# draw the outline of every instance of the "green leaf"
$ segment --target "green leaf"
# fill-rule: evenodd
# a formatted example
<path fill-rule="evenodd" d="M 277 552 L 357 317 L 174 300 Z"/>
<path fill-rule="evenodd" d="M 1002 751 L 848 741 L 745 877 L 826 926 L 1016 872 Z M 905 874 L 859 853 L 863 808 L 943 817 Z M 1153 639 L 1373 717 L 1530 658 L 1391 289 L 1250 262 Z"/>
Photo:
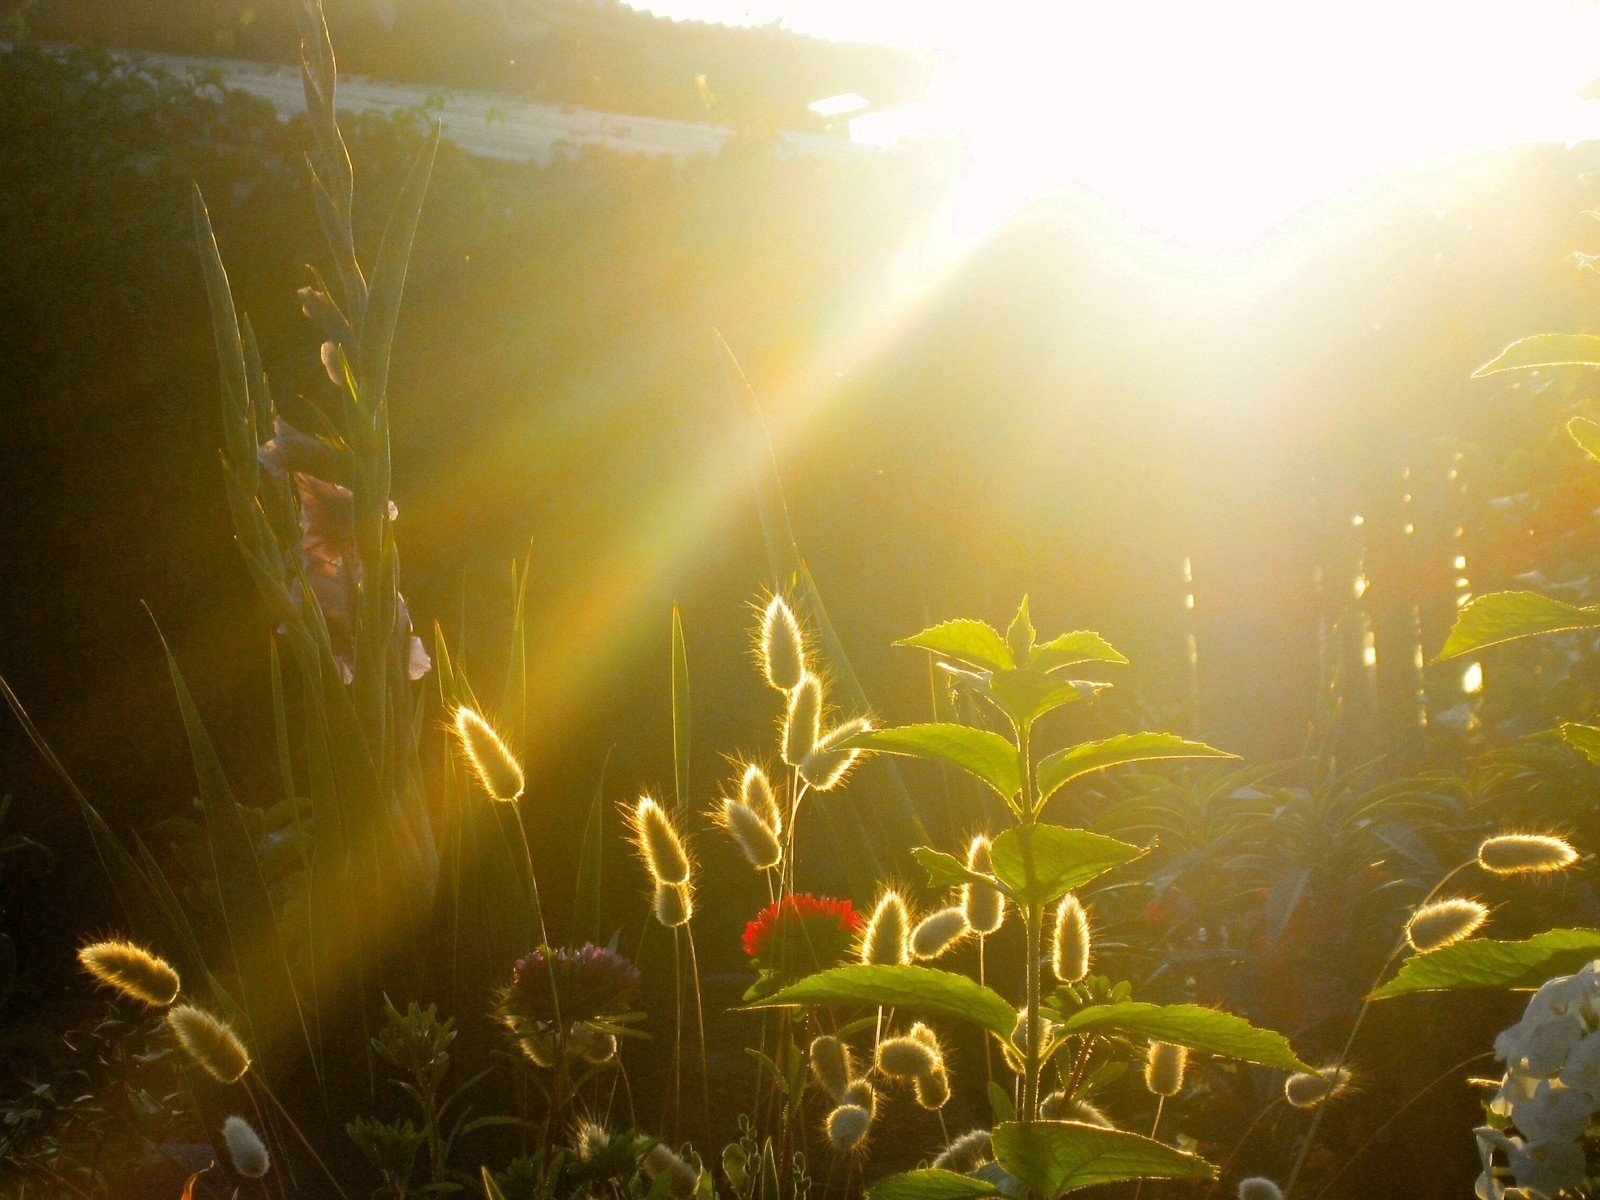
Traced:
<path fill-rule="evenodd" d="M 972 1197 L 995 1195 L 997 1189 L 987 1181 L 941 1169 L 929 1168 L 890 1176 L 878 1181 L 869 1187 L 867 1193 L 869 1200 L 967 1200 Z"/>
<path fill-rule="evenodd" d="M 480 1167 L 481 1179 L 485 1194 L 487 1200 L 506 1200 L 504 1193 L 495 1180 L 487 1166 Z"/>
<path fill-rule="evenodd" d="M 1582 724 L 1567 722 L 1561 725 L 1561 737 L 1572 747 L 1585 755 L 1593 765 L 1600 766 L 1600 728 Z"/>
<path fill-rule="evenodd" d="M 1037 670 L 1009 670 L 995 672 L 975 687 L 998 706 L 1016 726 L 1021 727 L 1065 704 L 1092 697 L 1099 689 L 1110 685 L 1096 682 L 1060 679 Z"/>
<path fill-rule="evenodd" d="M 1047 672 L 1082 662 L 1097 662 L 1124 666 L 1129 661 L 1097 633 L 1090 631 L 1073 631 L 1034 647 L 1027 664 L 1031 670 Z"/>
<path fill-rule="evenodd" d="M 1600 422 L 1584 417 L 1573 417 L 1567 424 L 1566 428 L 1573 441 L 1593 459 L 1600 461 Z"/>
<path fill-rule="evenodd" d="M 996 878 L 1010 889 L 1023 902 L 1048 903 L 1092 880 L 1107 871 L 1143 856 L 1146 850 L 1114 838 L 1084 830 L 1041 823 L 1032 827 L 1031 834 L 1034 865 L 1033 881 L 1030 887 L 1023 852 L 1023 833 L 1017 829 L 1007 829 L 994 840 L 991 850 L 993 870 Z"/>
<path fill-rule="evenodd" d="M 1146 1178 L 1212 1179 L 1214 1167 L 1201 1158 L 1177 1150 L 1142 1135 L 1065 1121 L 1005 1122 L 994 1129 L 991 1142 L 999 1164 L 1029 1185 L 1044 1200 L 1051 1200 L 1066 1193 L 1101 1184 Z"/>
<path fill-rule="evenodd" d="M 943 762 L 964 770 L 982 780 L 1008 801 L 1021 789 L 1016 747 L 998 734 L 958 724 L 926 723 L 865 732 L 844 740 L 840 745 Z"/>
<path fill-rule="evenodd" d="M 1011 1093 L 994 1081 L 989 1080 L 987 1090 L 994 1124 L 1014 1120 L 1016 1115 Z"/>
<path fill-rule="evenodd" d="M 1234 1014 L 1192 1004 L 1159 1005 L 1141 1002 L 1127 1001 L 1083 1008 L 1060 1021 L 1059 1033 L 1111 1032 L 1185 1046 L 1199 1052 L 1294 1071 L 1309 1071 L 1313 1069 L 1297 1057 L 1287 1039 L 1281 1033 L 1256 1027 Z"/>
<path fill-rule="evenodd" d="M 926 629 L 916 635 L 897 641 L 897 645 L 919 647 L 988 670 L 1004 670 L 1014 667 L 1014 661 L 1005 641 L 995 629 L 984 622 L 971 619 L 954 619 Z"/>
<path fill-rule="evenodd" d="M 948 1016 L 968 1020 L 1008 1038 L 1016 1021 L 1016 1013 L 1001 995 L 960 974 L 919 966 L 851 965 L 826 970 L 801 980 L 748 1008 L 849 1004 L 892 1007 L 919 1015 Z"/>
<path fill-rule="evenodd" d="M 1038 764 L 1037 777 L 1040 803 L 1067 782 L 1083 775 L 1126 763 L 1182 758 L 1214 758 L 1231 759 L 1237 756 L 1202 743 L 1190 741 L 1171 734 L 1144 732 L 1118 735 L 1102 740 L 1079 744 L 1047 756 Z"/>
<path fill-rule="evenodd" d="M 954 856 L 928 847 L 916 847 L 911 851 L 912 855 L 928 873 L 930 883 L 935 887 L 960 886 L 970 882 L 987 882 L 982 876 L 968 870 L 960 860 Z"/>
<path fill-rule="evenodd" d="M 1514 342 L 1493 359 L 1473 372 L 1474 378 L 1509 370 L 1542 368 L 1557 366 L 1600 366 L 1600 337 L 1577 334 L 1541 334 L 1524 338 Z"/>
<path fill-rule="evenodd" d="M 1371 993 L 1371 999 L 1384 999 L 1415 992 L 1473 988 L 1516 990 L 1535 990 L 1552 978 L 1577 971 L 1600 956 L 1600 929 L 1557 929 L 1520 941 L 1475 939 L 1407 959 L 1394 978 Z"/>
<path fill-rule="evenodd" d="M 680 813 L 688 803 L 690 752 L 690 702 L 689 679 L 686 646 L 679 608 L 674 603 L 671 616 L 671 659 L 672 735 L 674 755 L 674 781 L 676 805 Z"/>
<path fill-rule="evenodd" d="M 1435 662 L 1518 639 L 1549 633 L 1600 627 L 1600 608 L 1582 608 L 1536 593 L 1524 591 L 1487 593 L 1470 601 L 1459 614 Z"/>
<path fill-rule="evenodd" d="M 1032 653 L 1036 635 L 1029 611 L 1029 599 L 1025 594 L 1006 634 L 1006 641 L 1013 662 L 1019 664 L 1028 664 Z"/>

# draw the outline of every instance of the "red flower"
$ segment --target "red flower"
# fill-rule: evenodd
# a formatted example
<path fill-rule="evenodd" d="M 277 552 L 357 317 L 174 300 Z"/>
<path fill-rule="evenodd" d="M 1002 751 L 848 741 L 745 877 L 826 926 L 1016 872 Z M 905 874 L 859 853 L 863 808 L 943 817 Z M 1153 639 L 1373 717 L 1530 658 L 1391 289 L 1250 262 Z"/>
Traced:
<path fill-rule="evenodd" d="M 767 907 L 747 925 L 742 938 L 745 953 L 762 969 L 778 970 L 787 974 L 805 974 L 837 964 L 844 957 L 859 931 L 862 920 L 849 900 L 795 894 Z"/>

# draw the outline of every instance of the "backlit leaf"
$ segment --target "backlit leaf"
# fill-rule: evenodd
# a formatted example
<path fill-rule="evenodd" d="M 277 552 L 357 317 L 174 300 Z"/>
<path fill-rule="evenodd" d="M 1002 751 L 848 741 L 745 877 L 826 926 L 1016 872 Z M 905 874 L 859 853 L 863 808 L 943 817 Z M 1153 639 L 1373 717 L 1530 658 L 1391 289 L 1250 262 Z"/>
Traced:
<path fill-rule="evenodd" d="M 1030 833 L 1033 861 L 1033 876 L 1031 886 L 1024 856 L 1025 833 L 1018 829 L 1008 829 L 994 839 L 991 849 L 993 873 L 1023 902 L 1049 903 L 1107 871 L 1141 857 L 1145 850 L 1117 839 L 1085 830 L 1046 824 L 1032 826 Z"/>
<path fill-rule="evenodd" d="M 1473 988 L 1535 990 L 1552 978 L 1577 971 L 1600 956 L 1600 929 L 1560 929 L 1548 931 L 1520 941 L 1475 939 L 1407 959 L 1394 978 L 1371 993 L 1371 999 L 1383 999 L 1415 992 Z"/>
<path fill-rule="evenodd" d="M 926 723 L 865 732 L 842 741 L 840 745 L 943 762 L 957 767 L 981 779 L 1008 801 L 1021 789 L 1016 747 L 998 734 L 958 724 Z"/>
<path fill-rule="evenodd" d="M 1207 1161 L 1138 1134 L 1065 1121 L 1041 1121 L 1028 1123 L 1006 1122 L 993 1129 L 992 1144 L 997 1160 L 1006 1169 L 1029 1185 L 1038 1196 L 1048 1200 L 1076 1190 L 1107 1183 L 1145 1178 L 1212 1179 L 1215 1170 Z"/>
<path fill-rule="evenodd" d="M 997 1189 L 987 1181 L 945 1170 L 929 1168 L 890 1176 L 878 1181 L 869 1187 L 867 1193 L 869 1200 L 967 1200 L 974 1197 L 995 1195 Z"/>
<path fill-rule="evenodd" d="M 1503 371 L 1561 366 L 1600 366 L 1600 337 L 1577 334 L 1540 334 L 1521 339 L 1511 344 L 1492 360 L 1477 369 L 1472 375 L 1476 378 Z"/>
<path fill-rule="evenodd" d="M 1442 660 L 1522 638 L 1555 632 L 1600 627 L 1600 608 L 1582 608 L 1538 593 L 1523 591 L 1506 591 L 1487 594 L 1474 598 L 1460 612 L 1438 656 Z"/>
<path fill-rule="evenodd" d="M 1573 417 L 1566 425 L 1570 438 L 1593 459 L 1600 461 L 1600 422 L 1584 417 Z"/>
<path fill-rule="evenodd" d="M 1060 1020 L 1059 1033 L 1108 1032 L 1178 1044 L 1199 1052 L 1294 1071 L 1313 1070 L 1296 1055 L 1285 1036 L 1275 1031 L 1262 1029 L 1233 1014 L 1193 1004 L 1160 1005 L 1134 1001 L 1086 1007 Z"/>
<path fill-rule="evenodd" d="M 1190 741 L 1171 734 L 1143 732 L 1118 735 L 1105 739 L 1072 746 L 1048 756 L 1040 762 L 1037 769 L 1038 789 L 1041 802 L 1066 783 L 1083 775 L 1128 763 L 1183 758 L 1233 758 L 1237 756 L 1202 743 Z"/>
<path fill-rule="evenodd" d="M 956 619 L 936 625 L 910 637 L 900 640 L 895 644 L 923 648 L 986 670 L 1004 670 L 1015 666 L 1010 651 L 998 631 L 984 622 L 971 619 Z"/>
<path fill-rule="evenodd" d="M 892 1007 L 916 1015 L 947 1016 L 968 1020 L 1008 1038 L 1016 1020 L 1016 1013 L 1001 995 L 960 974 L 920 966 L 850 965 L 826 970 L 801 980 L 747 1008 L 845 1004 Z"/>
<path fill-rule="evenodd" d="M 1090 631 L 1073 631 L 1034 647 L 1028 663 L 1029 669 L 1046 672 L 1083 662 L 1094 662 L 1123 665 L 1129 661 L 1097 633 Z"/>

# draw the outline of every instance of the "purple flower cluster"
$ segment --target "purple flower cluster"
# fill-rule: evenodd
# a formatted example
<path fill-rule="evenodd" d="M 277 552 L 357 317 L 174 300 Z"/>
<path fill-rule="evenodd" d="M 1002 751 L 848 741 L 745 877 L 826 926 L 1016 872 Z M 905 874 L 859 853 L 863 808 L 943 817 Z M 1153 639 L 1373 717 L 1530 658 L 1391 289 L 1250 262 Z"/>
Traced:
<path fill-rule="evenodd" d="M 577 948 L 539 948 L 516 963 L 505 1005 L 524 1021 L 554 1020 L 557 1001 L 564 1025 L 627 1011 L 640 982 L 640 971 L 629 959 L 610 949 L 589 943 Z"/>

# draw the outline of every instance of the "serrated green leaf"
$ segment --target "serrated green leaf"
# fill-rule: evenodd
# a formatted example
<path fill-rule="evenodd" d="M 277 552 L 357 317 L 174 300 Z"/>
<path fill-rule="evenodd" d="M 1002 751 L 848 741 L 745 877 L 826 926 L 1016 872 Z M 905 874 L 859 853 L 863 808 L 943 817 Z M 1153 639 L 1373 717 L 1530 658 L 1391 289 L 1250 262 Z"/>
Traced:
<path fill-rule="evenodd" d="M 1478 988 L 1513 990 L 1535 990 L 1552 978 L 1577 971 L 1600 956 L 1600 929 L 1557 929 L 1520 941 L 1475 939 L 1407 959 L 1394 978 L 1371 993 L 1371 999 L 1384 999 L 1415 992 Z"/>
<path fill-rule="evenodd" d="M 1123 666 L 1129 661 L 1097 633 L 1090 631 L 1073 631 L 1034 647 L 1028 662 L 1029 668 L 1036 671 L 1050 672 L 1066 666 L 1084 662 L 1097 662 Z"/>
<path fill-rule="evenodd" d="M 1015 1107 L 1011 1094 L 994 1081 L 990 1079 L 987 1089 L 994 1124 L 1015 1120 Z"/>
<path fill-rule="evenodd" d="M 889 1176 L 871 1185 L 866 1192 L 870 1200 L 968 1200 L 973 1197 L 994 1195 L 997 1189 L 987 1181 L 945 1170 L 929 1168 Z"/>
<path fill-rule="evenodd" d="M 1006 1122 L 993 1129 L 992 1144 L 998 1162 L 1046 1200 L 1095 1185 L 1146 1178 L 1211 1179 L 1215 1170 L 1207 1161 L 1135 1133 L 1064 1121 Z"/>
<path fill-rule="evenodd" d="M 1540 334 L 1520 339 L 1507 347 L 1497 356 L 1473 372 L 1474 379 L 1502 371 L 1560 366 L 1600 366 L 1600 337 L 1577 334 Z"/>
<path fill-rule="evenodd" d="M 1107 871 L 1135 860 L 1147 853 L 1144 849 L 1101 834 L 1048 824 L 1032 826 L 1033 880 L 1030 885 L 1023 852 L 1024 836 L 1019 829 L 1008 829 L 995 838 L 991 848 L 992 865 L 995 877 L 1009 888 L 1020 902 L 1048 903 L 1085 884 Z"/>
<path fill-rule="evenodd" d="M 981 878 L 968 870 L 955 856 L 927 847 L 915 847 L 910 853 L 926 871 L 933 887 L 959 886 Z"/>
<path fill-rule="evenodd" d="M 1103 740 L 1079 744 L 1054 753 L 1041 760 L 1037 769 L 1038 792 L 1041 802 L 1066 783 L 1083 775 L 1128 763 L 1183 758 L 1210 758 L 1231 759 L 1237 756 L 1202 743 L 1190 741 L 1171 734 L 1144 732 L 1118 735 Z"/>
<path fill-rule="evenodd" d="M 1568 722 L 1561 725 L 1561 737 L 1572 747 L 1585 755 L 1593 765 L 1600 766 L 1600 728 L 1582 724 Z"/>
<path fill-rule="evenodd" d="M 1006 633 L 1005 638 L 1013 663 L 1026 665 L 1030 659 L 1035 641 L 1036 632 L 1031 620 L 1029 608 L 1029 599 L 1025 594 Z"/>
<path fill-rule="evenodd" d="M 978 690 L 997 705 L 1018 728 L 1029 724 L 1051 711 L 1066 704 L 1092 697 L 1098 690 L 1109 685 L 1099 682 L 1061 679 L 1037 670 L 1009 670 L 994 672 L 978 685 Z"/>
<path fill-rule="evenodd" d="M 1584 417 L 1575 417 L 1568 421 L 1566 428 L 1573 441 L 1593 459 L 1600 461 L 1600 422 Z"/>
<path fill-rule="evenodd" d="M 982 780 L 1008 801 L 1021 789 L 1016 748 L 999 734 L 958 724 L 928 723 L 864 732 L 842 741 L 840 745 L 943 762 L 959 768 Z"/>
<path fill-rule="evenodd" d="M 1486 594 L 1472 599 L 1461 611 L 1435 661 L 1440 661 L 1518 639 L 1550 633 L 1600 627 L 1600 608 L 1582 608 L 1538 593 L 1523 591 L 1506 591 Z"/>
<path fill-rule="evenodd" d="M 1014 664 L 1010 650 L 999 633 L 985 622 L 971 619 L 954 619 L 931 627 L 900 641 L 896 645 L 919 647 L 987 670 L 1003 670 L 1012 668 Z"/>
<path fill-rule="evenodd" d="M 851 965 L 829 969 L 801 980 L 747 1008 L 845 1004 L 885 1006 L 920 1015 L 947 1016 L 968 1020 L 1008 1038 L 1016 1021 L 1016 1012 L 998 993 L 962 975 L 921 966 Z"/>
<path fill-rule="evenodd" d="M 1298 1058 L 1287 1039 L 1275 1031 L 1258 1028 L 1234 1014 L 1192 1004 L 1161 1005 L 1132 1001 L 1086 1007 L 1060 1020 L 1058 1033 L 1111 1032 L 1181 1045 L 1195 1051 L 1292 1071 L 1309 1071 L 1313 1069 Z"/>

